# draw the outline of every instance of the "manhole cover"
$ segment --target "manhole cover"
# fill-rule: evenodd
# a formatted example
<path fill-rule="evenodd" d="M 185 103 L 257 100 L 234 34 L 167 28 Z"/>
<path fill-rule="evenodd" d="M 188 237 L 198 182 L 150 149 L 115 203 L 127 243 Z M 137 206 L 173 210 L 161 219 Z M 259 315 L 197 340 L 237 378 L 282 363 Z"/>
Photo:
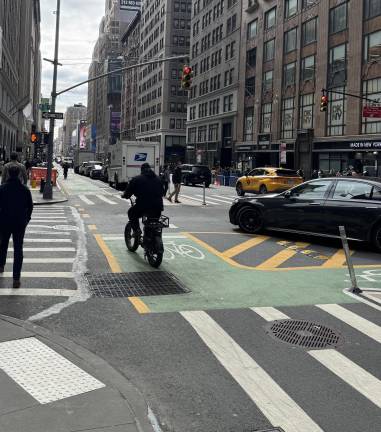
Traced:
<path fill-rule="evenodd" d="M 270 334 L 283 342 L 300 347 L 311 349 L 320 349 L 337 346 L 341 340 L 341 335 L 340 335 L 330 328 L 326 326 L 312 322 L 301 320 L 280 320 L 272 323 L 268 326 Z"/>
<path fill-rule="evenodd" d="M 93 296 L 106 298 L 115 297 L 146 296 L 160 295 L 181 294 L 190 292 L 175 276 L 170 273 L 162 271 L 152 272 L 115 273 L 91 274 L 86 275 L 90 290 Z"/>

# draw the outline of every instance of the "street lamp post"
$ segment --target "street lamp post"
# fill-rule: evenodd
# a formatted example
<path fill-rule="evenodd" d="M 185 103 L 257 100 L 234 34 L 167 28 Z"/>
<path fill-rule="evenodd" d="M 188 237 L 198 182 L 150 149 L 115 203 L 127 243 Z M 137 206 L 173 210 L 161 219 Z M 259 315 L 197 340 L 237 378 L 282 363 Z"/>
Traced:
<path fill-rule="evenodd" d="M 55 119 L 50 117 L 49 134 L 48 148 L 47 155 L 47 172 L 46 181 L 43 193 L 43 198 L 48 200 L 53 198 L 53 192 L 51 178 L 52 180 L 53 153 L 53 145 L 54 135 Z M 57 0 L 56 17 L 55 49 L 53 63 L 54 67 L 53 72 L 53 81 L 51 97 L 51 112 L 55 112 L 56 102 L 57 92 L 56 94 L 57 84 L 58 53 L 59 45 L 59 36 L 60 14 L 60 0 Z"/>

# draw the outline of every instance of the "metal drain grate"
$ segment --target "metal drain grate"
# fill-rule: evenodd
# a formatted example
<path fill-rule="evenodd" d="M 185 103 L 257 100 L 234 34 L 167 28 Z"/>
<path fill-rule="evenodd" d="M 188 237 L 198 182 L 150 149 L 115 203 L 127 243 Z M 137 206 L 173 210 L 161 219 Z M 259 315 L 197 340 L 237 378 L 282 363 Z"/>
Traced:
<path fill-rule="evenodd" d="M 269 331 L 272 336 L 281 341 L 292 345 L 310 349 L 323 349 L 329 347 L 336 347 L 341 340 L 341 335 L 340 335 L 330 328 L 326 326 L 312 322 L 301 320 L 280 320 L 274 322 L 269 325 Z"/>
<path fill-rule="evenodd" d="M 174 276 L 170 273 L 162 271 L 152 271 L 150 272 L 114 273 L 92 274 L 87 274 L 86 277 L 92 295 L 96 297 L 109 298 L 119 297 L 142 296 L 167 295 L 174 294 L 182 294 L 190 291 Z"/>

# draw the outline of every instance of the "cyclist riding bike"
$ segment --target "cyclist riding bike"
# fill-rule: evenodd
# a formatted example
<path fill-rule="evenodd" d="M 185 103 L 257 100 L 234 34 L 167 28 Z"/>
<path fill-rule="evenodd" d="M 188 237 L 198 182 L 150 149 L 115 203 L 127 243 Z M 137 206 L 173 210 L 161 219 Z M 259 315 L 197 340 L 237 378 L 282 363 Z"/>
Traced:
<path fill-rule="evenodd" d="M 128 210 L 128 216 L 136 238 L 142 234 L 139 223 L 139 218 L 146 216 L 150 218 L 160 218 L 163 207 L 163 188 L 162 183 L 158 176 L 153 171 L 148 163 L 144 163 L 141 167 L 141 174 L 133 178 L 128 184 L 122 196 L 123 198 L 128 199 L 133 195 L 136 197 L 136 203 Z"/>

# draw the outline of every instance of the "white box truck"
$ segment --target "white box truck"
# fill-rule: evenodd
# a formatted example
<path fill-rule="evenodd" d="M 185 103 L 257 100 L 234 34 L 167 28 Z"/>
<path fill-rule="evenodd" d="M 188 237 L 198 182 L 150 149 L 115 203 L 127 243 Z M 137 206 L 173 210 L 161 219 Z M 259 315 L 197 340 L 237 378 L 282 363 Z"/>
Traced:
<path fill-rule="evenodd" d="M 76 150 L 74 154 L 74 169 L 75 173 L 79 174 L 79 168 L 82 164 L 83 162 L 87 162 L 95 159 L 95 157 L 94 152 L 89 151 L 85 150 Z"/>
<path fill-rule="evenodd" d="M 160 142 L 142 141 L 118 141 L 116 144 L 109 147 L 110 153 L 110 160 L 108 170 L 108 178 L 109 184 L 113 186 L 117 189 L 124 187 L 130 179 L 141 173 L 141 165 L 144 163 L 149 163 L 151 167 L 157 175 L 159 175 L 160 163 Z"/>

